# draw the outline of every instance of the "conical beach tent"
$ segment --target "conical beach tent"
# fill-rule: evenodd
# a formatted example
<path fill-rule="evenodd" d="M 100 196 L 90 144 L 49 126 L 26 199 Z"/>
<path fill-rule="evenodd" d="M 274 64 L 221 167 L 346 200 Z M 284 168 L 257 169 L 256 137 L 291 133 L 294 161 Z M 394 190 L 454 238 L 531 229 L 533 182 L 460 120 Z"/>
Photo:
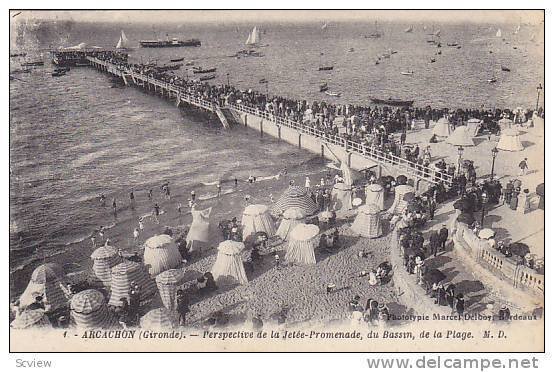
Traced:
<path fill-rule="evenodd" d="M 230 240 L 227 240 L 220 243 L 218 247 L 218 254 L 215 262 L 212 268 L 211 273 L 216 280 L 220 277 L 224 277 L 229 276 L 234 278 L 241 284 L 246 284 L 248 281 L 242 260 L 241 253 L 245 248 L 244 243 Z"/>
<path fill-rule="evenodd" d="M 366 204 L 358 209 L 358 213 L 351 227 L 354 232 L 361 236 L 369 238 L 376 238 L 382 236 L 382 228 L 380 216 L 380 209 L 376 205 L 370 204 Z"/>
<path fill-rule="evenodd" d="M 414 198 L 415 194 L 414 187 L 407 185 L 400 185 L 395 187 L 395 199 L 392 205 L 387 212 L 390 214 L 395 214 L 399 215 L 403 214 L 409 202 Z"/>
<path fill-rule="evenodd" d="M 25 290 L 19 299 L 21 308 L 25 308 L 34 302 L 37 296 L 42 296 L 42 301 L 48 311 L 54 311 L 68 306 L 68 301 L 61 287 L 62 281 L 64 277 L 63 270 L 58 264 L 48 263 L 39 266 L 35 269 Z"/>
<path fill-rule="evenodd" d="M 293 207 L 302 209 L 307 217 L 316 213 L 318 209 L 315 203 L 308 194 L 308 190 L 304 187 L 294 185 L 289 187 L 271 208 L 271 213 L 276 216 L 279 216 L 283 214 L 285 210 Z"/>
<path fill-rule="evenodd" d="M 297 207 L 293 207 L 288 209 L 283 213 L 283 217 L 279 226 L 276 234 L 283 240 L 287 240 L 289 234 L 292 229 L 297 225 L 303 222 L 306 216 L 306 215 L 303 209 Z"/>
<path fill-rule="evenodd" d="M 71 302 L 71 316 L 75 322 L 77 328 L 89 329 L 108 328 L 112 327 L 115 323 L 115 318 L 108 310 L 103 293 L 93 289 L 89 289 L 78 293 L 73 296 Z"/>
<path fill-rule="evenodd" d="M 450 136 L 451 132 L 450 129 L 450 125 L 449 121 L 445 118 L 444 117 L 439 119 L 433 128 L 432 133 L 436 135 L 438 137 L 446 137 Z"/>
<path fill-rule="evenodd" d="M 141 294 L 141 301 L 144 301 L 152 297 L 156 291 L 156 287 L 154 282 L 149 276 L 144 266 L 140 263 L 129 261 L 125 261 L 112 268 L 111 297 L 110 295 L 109 305 L 118 306 L 122 306 L 121 298 L 127 298 L 129 301 L 129 291 L 133 282 L 140 286 Z"/>
<path fill-rule="evenodd" d="M 373 184 L 368 184 L 365 190 L 366 192 L 366 200 L 365 204 L 369 205 L 372 204 L 377 206 L 380 210 L 384 210 L 384 189 L 380 184 L 375 183 Z"/>
<path fill-rule="evenodd" d="M 311 224 L 298 224 L 291 232 L 289 236 L 289 242 L 285 258 L 289 263 L 311 264 L 316 264 L 315 253 L 315 249 L 319 243 L 319 227 Z"/>
<path fill-rule="evenodd" d="M 184 272 L 179 269 L 170 269 L 159 274 L 156 278 L 156 283 L 160 296 L 165 307 L 170 310 L 176 310 L 177 306 L 176 298 L 178 286 L 182 284 L 184 279 Z"/>
<path fill-rule="evenodd" d="M 496 147 L 500 150 L 509 151 L 523 151 L 524 147 L 520 139 L 519 133 L 517 129 L 509 128 L 502 131 L 499 141 Z"/>
<path fill-rule="evenodd" d="M 447 143 L 456 146 L 475 146 L 472 139 L 472 135 L 468 132 L 468 128 L 465 126 L 458 126 L 450 136 L 446 140 Z"/>
<path fill-rule="evenodd" d="M 347 211 L 353 209 L 352 200 L 352 188 L 344 183 L 336 183 L 333 187 L 331 194 L 331 205 L 333 210 L 338 211 L 338 210 L 343 211 Z"/>
<path fill-rule="evenodd" d="M 51 324 L 48 318 L 45 314 L 44 310 L 38 309 L 33 310 L 25 310 L 20 314 L 11 322 L 10 327 L 16 329 L 25 329 L 43 327 L 50 327 Z"/>
<path fill-rule="evenodd" d="M 92 267 L 94 279 L 102 283 L 102 285 L 106 287 L 110 287 L 111 283 L 111 269 L 118 264 L 121 263 L 122 259 L 118 254 L 117 249 L 111 246 L 104 245 L 96 249 L 90 256 L 93 261 L 93 267 Z"/>
<path fill-rule="evenodd" d="M 187 245 L 189 245 L 192 251 L 198 250 L 198 246 L 209 241 L 210 234 L 209 233 L 209 220 L 212 208 L 211 207 L 203 210 L 196 210 L 193 205 L 191 212 L 193 220 L 186 238 Z"/>
<path fill-rule="evenodd" d="M 481 126 L 483 122 L 482 120 L 473 118 L 471 119 L 469 119 L 467 123 L 468 133 L 473 137 L 477 136 L 478 134 L 479 129 Z"/>
<path fill-rule="evenodd" d="M 157 330 L 172 329 L 177 328 L 178 323 L 175 314 L 165 308 L 158 308 L 150 311 L 146 314 L 140 319 L 140 326 L 145 329 L 152 330 Z"/>
<path fill-rule="evenodd" d="M 149 273 L 153 277 L 166 270 L 176 268 L 181 265 L 182 261 L 182 256 L 181 256 L 177 246 L 171 237 L 168 235 L 162 234 L 164 235 L 157 235 L 150 238 L 144 243 L 144 264 L 148 269 Z"/>
<path fill-rule="evenodd" d="M 270 237 L 275 235 L 275 227 L 271 216 L 269 213 L 267 206 L 259 204 L 253 204 L 246 207 L 242 216 L 243 240 L 246 240 L 249 236 L 258 232 L 265 232 Z"/>

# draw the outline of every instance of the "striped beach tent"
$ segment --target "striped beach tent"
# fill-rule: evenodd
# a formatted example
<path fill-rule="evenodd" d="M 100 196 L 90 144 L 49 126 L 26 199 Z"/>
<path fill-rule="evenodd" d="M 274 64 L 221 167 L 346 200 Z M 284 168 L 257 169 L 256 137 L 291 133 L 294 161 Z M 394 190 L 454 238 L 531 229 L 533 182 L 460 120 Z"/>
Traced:
<path fill-rule="evenodd" d="M 247 206 L 244 211 L 242 217 L 243 237 L 243 241 L 247 239 L 251 235 L 257 232 L 265 232 L 270 237 L 275 235 L 276 230 L 271 216 L 269 213 L 267 206 L 259 204 L 253 204 Z"/>
<path fill-rule="evenodd" d="M 127 298 L 129 301 L 129 292 L 132 282 L 134 282 L 141 287 L 141 302 L 151 298 L 156 292 L 156 287 L 154 282 L 148 274 L 145 267 L 140 263 L 129 261 L 125 261 L 112 268 L 111 296 L 108 304 L 115 306 L 122 306 L 121 298 Z"/>
<path fill-rule="evenodd" d="M 93 261 L 93 265 L 92 269 L 93 273 L 93 279 L 102 283 L 102 285 L 106 287 L 110 287 L 111 283 L 111 269 L 118 264 L 121 263 L 122 259 L 118 254 L 117 249 L 111 246 L 104 245 L 96 249 L 90 256 Z"/>
<path fill-rule="evenodd" d="M 331 194 L 331 209 L 337 211 L 347 211 L 353 209 L 352 200 L 352 188 L 344 183 L 339 182 L 334 185 Z"/>
<path fill-rule="evenodd" d="M 318 209 L 318 207 L 308 194 L 308 188 L 293 185 L 288 187 L 283 194 L 271 208 L 271 213 L 275 216 L 280 216 L 288 209 L 293 207 L 302 209 L 307 217 L 316 213 Z"/>
<path fill-rule="evenodd" d="M 109 328 L 115 325 L 115 317 L 109 311 L 106 304 L 104 296 L 101 292 L 93 289 L 87 289 L 74 295 L 71 300 L 71 316 L 75 323 L 77 328 L 88 329 Z"/>
<path fill-rule="evenodd" d="M 395 214 L 400 215 L 404 212 L 407 207 L 408 203 L 413 199 L 415 195 L 415 191 L 413 187 L 408 185 L 399 185 L 395 187 L 395 199 L 392 205 L 387 212 L 390 214 Z"/>
<path fill-rule="evenodd" d="M 50 327 L 51 324 L 48 318 L 45 314 L 44 310 L 38 309 L 33 310 L 25 310 L 20 314 L 11 322 L 10 327 L 16 329 L 26 329 L 40 327 Z"/>
<path fill-rule="evenodd" d="M 382 226 L 380 216 L 380 208 L 373 204 L 366 204 L 358 209 L 358 213 L 351 227 L 354 232 L 361 236 L 369 238 L 376 238 L 382 236 Z"/>
<path fill-rule="evenodd" d="M 316 264 L 315 253 L 315 249 L 319 243 L 319 227 L 315 225 L 302 223 L 297 225 L 291 232 L 289 236 L 289 243 L 287 247 L 287 251 L 285 256 L 285 260 L 290 263 L 311 264 Z"/>
<path fill-rule="evenodd" d="M 296 207 L 290 207 L 283 213 L 283 217 L 277 230 L 276 236 L 277 235 L 283 239 L 281 240 L 287 240 L 289 234 L 292 229 L 297 225 L 303 222 L 306 216 L 306 215 L 303 209 Z"/>
<path fill-rule="evenodd" d="M 163 235 L 157 235 L 150 238 L 144 243 L 144 264 L 148 269 L 149 273 L 153 277 L 166 270 L 176 268 L 182 264 L 182 257 L 177 246 L 173 240 L 169 235 L 161 234 Z"/>
<path fill-rule="evenodd" d="M 248 281 L 242 260 L 241 253 L 245 247 L 244 243 L 230 240 L 227 240 L 220 243 L 218 247 L 218 254 L 215 262 L 212 268 L 211 273 L 216 280 L 220 277 L 224 277 L 229 276 L 234 278 L 241 284 L 246 284 Z"/>
<path fill-rule="evenodd" d="M 59 265 L 52 263 L 48 263 L 39 266 L 34 270 L 30 280 L 25 290 L 19 299 L 21 308 L 25 308 L 34 302 L 36 297 L 41 296 L 43 304 L 44 304 L 48 311 L 54 311 L 68 306 L 68 301 L 61 287 L 63 278 L 64 278 L 63 270 Z"/>
<path fill-rule="evenodd" d="M 182 284 L 184 279 L 184 274 L 183 270 L 179 269 L 171 269 L 166 271 L 165 271 L 156 276 L 156 283 L 162 302 L 167 309 L 172 310 L 176 310 L 177 306 L 176 299 L 177 290 L 178 286 Z"/>
<path fill-rule="evenodd" d="M 140 326 L 145 329 L 152 330 L 172 329 L 177 328 L 178 324 L 177 319 L 175 313 L 172 312 L 165 308 L 158 308 L 150 311 L 143 316 L 140 320 Z"/>
<path fill-rule="evenodd" d="M 366 200 L 365 204 L 369 205 L 372 204 L 377 206 L 380 210 L 384 210 L 384 204 L 385 200 L 384 193 L 384 187 L 376 183 L 375 183 L 367 185 L 365 190 L 366 194 Z"/>

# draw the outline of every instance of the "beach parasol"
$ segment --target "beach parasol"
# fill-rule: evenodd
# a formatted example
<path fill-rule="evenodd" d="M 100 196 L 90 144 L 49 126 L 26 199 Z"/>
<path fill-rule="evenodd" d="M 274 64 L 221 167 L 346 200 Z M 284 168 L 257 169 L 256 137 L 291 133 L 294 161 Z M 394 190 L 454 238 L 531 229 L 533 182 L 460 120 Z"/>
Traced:
<path fill-rule="evenodd" d="M 288 187 L 287 189 L 271 208 L 271 213 L 276 216 L 283 214 L 288 208 L 298 208 L 302 210 L 306 216 L 316 213 L 318 208 L 316 204 L 308 194 L 308 188 L 293 185 Z"/>
<path fill-rule="evenodd" d="M 432 269 L 425 273 L 424 276 L 424 280 L 429 284 L 434 284 L 439 283 L 443 280 L 446 279 L 446 275 L 444 273 L 437 269 Z"/>
<path fill-rule="evenodd" d="M 141 318 L 140 323 L 141 328 L 152 330 L 155 329 L 172 329 L 177 327 L 177 322 L 175 317 L 172 312 L 165 308 L 158 308 L 150 311 Z"/>
<path fill-rule="evenodd" d="M 529 246 L 527 244 L 519 242 L 514 243 L 510 244 L 509 249 L 509 250 L 513 255 L 517 255 L 518 256 L 523 257 L 530 252 Z"/>
<path fill-rule="evenodd" d="M 33 310 L 26 310 L 17 316 L 16 319 L 11 322 L 10 327 L 16 329 L 25 329 L 33 327 L 49 326 L 50 322 L 44 312 L 44 310 L 38 309 Z"/>
<path fill-rule="evenodd" d="M 166 308 L 170 310 L 176 310 L 177 306 L 176 298 L 177 292 L 177 287 L 183 283 L 184 277 L 184 271 L 177 269 L 170 269 L 159 274 L 156 278 L 156 283 L 163 303 Z"/>
<path fill-rule="evenodd" d="M 280 236 L 283 240 L 287 239 L 290 232 L 297 224 L 302 223 L 306 216 L 305 211 L 301 208 L 296 207 L 292 207 L 285 210 L 283 214 L 283 217 L 279 226 L 277 230 L 276 235 Z"/>
<path fill-rule="evenodd" d="M 482 239 L 489 239 L 493 237 L 494 237 L 495 233 L 492 229 L 488 228 L 485 228 L 479 231 L 478 237 Z"/>

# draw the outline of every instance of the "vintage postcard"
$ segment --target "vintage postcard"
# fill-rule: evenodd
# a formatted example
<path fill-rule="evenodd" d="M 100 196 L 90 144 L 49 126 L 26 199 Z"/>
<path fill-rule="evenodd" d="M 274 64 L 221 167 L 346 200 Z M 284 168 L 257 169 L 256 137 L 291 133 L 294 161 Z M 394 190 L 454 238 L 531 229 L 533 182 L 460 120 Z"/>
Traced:
<path fill-rule="evenodd" d="M 338 10 L 332 11 L 202 10 L 37 11 L 13 8 L 9 14 L 9 157 L 10 347 L 11 352 L 130 351 L 134 352 L 313 351 L 406 352 L 420 351 L 544 352 L 544 70 L 545 27 L 543 10 Z"/>

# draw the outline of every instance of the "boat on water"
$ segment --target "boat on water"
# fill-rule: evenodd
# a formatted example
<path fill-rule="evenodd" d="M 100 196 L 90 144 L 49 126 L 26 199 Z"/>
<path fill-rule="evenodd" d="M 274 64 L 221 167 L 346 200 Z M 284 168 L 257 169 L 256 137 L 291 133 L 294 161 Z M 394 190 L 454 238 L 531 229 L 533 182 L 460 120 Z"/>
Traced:
<path fill-rule="evenodd" d="M 460 44 L 456 42 L 452 42 L 454 43 L 447 43 L 447 46 L 456 47 Z"/>
<path fill-rule="evenodd" d="M 369 34 L 364 35 L 364 38 L 368 38 L 372 39 L 376 38 L 380 38 L 383 36 L 383 32 L 378 29 L 378 24 L 376 20 L 375 23 L 374 30 Z"/>
<path fill-rule="evenodd" d="M 20 57 L 24 57 L 28 54 L 24 52 L 19 52 L 21 53 L 12 53 L 10 54 L 10 58 Z"/>
<path fill-rule="evenodd" d="M 193 67 L 193 73 L 196 74 L 203 74 L 212 73 L 216 72 L 217 68 L 215 67 L 211 68 Z"/>
<path fill-rule="evenodd" d="M 66 72 L 65 70 L 54 70 L 51 74 L 52 77 L 58 77 L 63 76 L 67 73 Z"/>
<path fill-rule="evenodd" d="M 324 92 L 328 90 L 329 88 L 328 89 L 328 84 L 325 82 L 320 84 L 319 89 L 320 92 Z"/>
<path fill-rule="evenodd" d="M 378 61 L 377 59 L 375 62 L 375 65 L 379 65 L 380 63 L 379 59 Z"/>
<path fill-rule="evenodd" d="M 355 50 L 355 49 L 351 47 L 351 49 L 350 47 L 348 51 L 350 52 L 354 52 Z"/>
<path fill-rule="evenodd" d="M 171 71 L 178 70 L 184 65 L 182 63 L 178 63 L 176 64 L 172 64 L 155 67 L 159 72 Z"/>
<path fill-rule="evenodd" d="M 442 55 L 442 51 L 440 50 L 435 54 L 438 55 Z"/>
<path fill-rule="evenodd" d="M 210 74 L 209 74 L 199 77 L 199 80 L 202 81 L 211 80 L 216 78 L 216 74 L 214 73 Z"/>
<path fill-rule="evenodd" d="M 264 47 L 268 45 L 266 44 L 262 44 L 262 40 L 257 26 L 254 26 L 254 27 L 251 32 L 250 32 L 246 41 L 244 44 L 250 48 Z"/>
<path fill-rule="evenodd" d="M 58 67 L 53 70 L 56 71 L 61 71 L 68 72 L 70 71 L 70 67 L 69 66 L 65 66 L 63 67 Z"/>
<path fill-rule="evenodd" d="M 340 97 L 341 95 L 341 93 L 339 92 L 334 92 L 327 90 L 325 92 L 326 95 L 334 97 Z"/>
<path fill-rule="evenodd" d="M 512 71 L 507 67 L 502 65 L 501 68 L 502 71 L 508 72 Z"/>
<path fill-rule="evenodd" d="M 491 77 L 493 78 L 487 79 L 488 84 L 489 83 L 493 83 L 497 82 L 497 79 L 495 77 Z"/>
<path fill-rule="evenodd" d="M 414 73 L 414 71 L 412 70 L 408 70 L 410 71 L 402 71 L 401 74 L 404 75 L 413 75 Z"/>
<path fill-rule="evenodd" d="M 317 69 L 320 71 L 328 71 L 333 70 L 334 66 L 321 66 Z"/>
<path fill-rule="evenodd" d="M 184 59 L 184 57 L 179 58 L 171 59 L 170 58 L 170 62 L 182 62 Z"/>
<path fill-rule="evenodd" d="M 413 26 L 411 26 L 407 28 L 403 31 L 406 33 L 410 33 L 413 32 Z"/>
<path fill-rule="evenodd" d="M 264 56 L 261 52 L 251 49 L 247 50 L 241 50 L 234 54 L 235 55 L 228 56 L 233 58 L 250 57 L 262 57 Z"/>
<path fill-rule="evenodd" d="M 435 63 L 436 61 L 436 59 L 435 58 L 431 58 L 430 61 L 430 63 Z"/>
<path fill-rule="evenodd" d="M 116 47 L 116 49 L 129 49 L 130 47 L 130 43 L 123 30 L 121 30 L 121 34 L 117 44 Z"/>
<path fill-rule="evenodd" d="M 21 66 L 24 67 L 29 67 L 44 66 L 44 61 L 40 60 L 35 60 L 37 61 L 33 61 L 21 63 Z"/>
<path fill-rule="evenodd" d="M 323 30 L 327 29 L 328 25 L 326 22 L 321 26 L 322 31 Z"/>
<path fill-rule="evenodd" d="M 414 102 L 413 100 L 403 100 L 392 98 L 386 99 L 382 99 L 374 97 L 370 97 L 371 102 L 378 104 L 382 104 L 392 106 L 398 106 L 402 107 L 407 106 L 412 106 Z"/>
<path fill-rule="evenodd" d="M 32 69 L 26 68 L 23 68 L 19 69 L 15 69 L 11 71 L 10 70 L 10 74 L 28 73 L 30 73 L 32 72 Z"/>
<path fill-rule="evenodd" d="M 180 40 L 176 38 L 171 38 L 171 40 L 167 34 L 167 40 L 140 40 L 139 43 L 142 48 L 158 48 L 179 47 L 194 47 L 201 46 L 201 40 L 197 39 Z"/>

